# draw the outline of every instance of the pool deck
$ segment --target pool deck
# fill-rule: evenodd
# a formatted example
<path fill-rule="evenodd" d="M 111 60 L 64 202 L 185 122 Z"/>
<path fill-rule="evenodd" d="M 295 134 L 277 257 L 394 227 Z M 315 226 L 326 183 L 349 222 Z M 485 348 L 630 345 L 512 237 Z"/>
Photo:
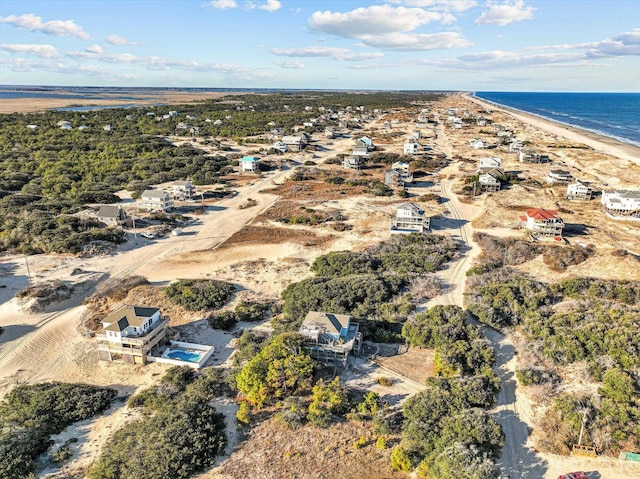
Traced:
<path fill-rule="evenodd" d="M 171 340 L 169 343 L 168 348 L 172 350 L 183 350 L 187 351 L 189 350 L 204 353 L 198 362 L 185 361 L 161 356 L 148 356 L 148 361 L 169 364 L 179 366 L 185 366 L 197 369 L 201 369 L 214 352 L 214 347 L 206 345 L 176 341 Z"/>

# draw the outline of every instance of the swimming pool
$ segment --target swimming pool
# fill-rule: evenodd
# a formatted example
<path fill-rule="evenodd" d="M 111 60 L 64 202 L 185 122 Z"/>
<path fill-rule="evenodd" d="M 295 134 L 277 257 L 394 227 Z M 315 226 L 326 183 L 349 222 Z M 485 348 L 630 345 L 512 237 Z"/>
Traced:
<path fill-rule="evenodd" d="M 172 359 L 176 359 L 189 362 L 198 363 L 202 358 L 205 352 L 195 352 L 179 350 L 170 350 L 165 356 Z"/>

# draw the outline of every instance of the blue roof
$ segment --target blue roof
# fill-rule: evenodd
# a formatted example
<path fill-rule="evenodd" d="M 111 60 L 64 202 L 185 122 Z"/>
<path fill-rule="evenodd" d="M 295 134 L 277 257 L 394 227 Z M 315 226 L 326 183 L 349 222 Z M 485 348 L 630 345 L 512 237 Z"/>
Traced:
<path fill-rule="evenodd" d="M 244 162 L 257 162 L 258 160 L 258 158 L 257 157 L 249 156 L 244 156 L 241 161 Z"/>

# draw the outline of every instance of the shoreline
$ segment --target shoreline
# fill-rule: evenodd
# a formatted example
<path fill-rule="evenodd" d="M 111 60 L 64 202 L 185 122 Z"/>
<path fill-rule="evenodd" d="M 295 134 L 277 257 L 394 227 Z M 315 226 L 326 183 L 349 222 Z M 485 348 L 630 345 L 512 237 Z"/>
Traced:
<path fill-rule="evenodd" d="M 619 140 L 614 138 L 575 126 L 563 123 L 486 100 L 475 96 L 471 92 L 460 94 L 465 98 L 488 109 L 498 110 L 510 115 L 517 120 L 547 132 L 564 138 L 569 141 L 583 144 L 596 151 L 628 161 L 640 166 L 640 147 Z"/>

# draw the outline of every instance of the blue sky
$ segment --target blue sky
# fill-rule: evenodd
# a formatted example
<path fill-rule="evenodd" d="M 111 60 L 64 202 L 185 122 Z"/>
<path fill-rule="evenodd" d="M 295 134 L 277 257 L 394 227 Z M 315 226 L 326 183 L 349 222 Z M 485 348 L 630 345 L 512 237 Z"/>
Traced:
<path fill-rule="evenodd" d="M 255 88 L 381 89 L 537 91 L 640 91 L 640 0 L 238 0 L 55 1 L 3 0 L 0 4 L 0 84 Z"/>

